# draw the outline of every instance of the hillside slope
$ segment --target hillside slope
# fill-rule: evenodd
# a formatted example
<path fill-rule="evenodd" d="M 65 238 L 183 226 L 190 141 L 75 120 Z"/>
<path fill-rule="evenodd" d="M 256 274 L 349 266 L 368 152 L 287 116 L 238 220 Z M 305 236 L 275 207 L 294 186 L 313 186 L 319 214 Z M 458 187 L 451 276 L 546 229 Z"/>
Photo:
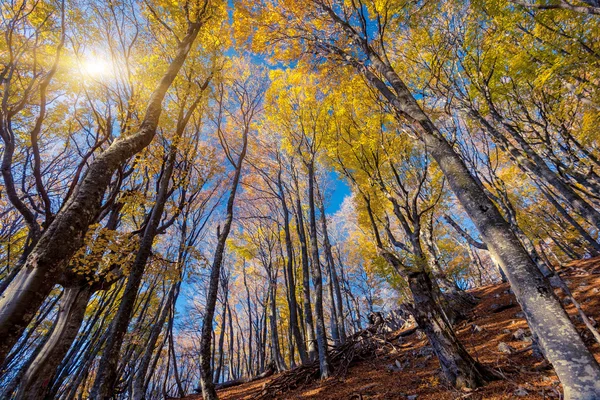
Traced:
<path fill-rule="evenodd" d="M 509 289 L 508 283 L 479 288 L 472 293 L 482 300 L 474 309 L 469 318 L 456 326 L 459 337 L 474 357 L 488 367 L 493 369 L 504 378 L 472 392 L 459 392 L 448 386 L 441 375 L 438 362 L 425 339 L 416 333 L 383 346 L 370 357 L 354 363 L 343 378 L 335 378 L 309 383 L 275 397 L 283 399 L 379 399 L 408 399 L 429 400 L 464 399 L 547 399 L 560 398 L 561 387 L 552 369 L 542 360 L 533 356 L 529 337 L 530 333 L 519 307 Z M 587 315 L 600 320 L 600 258 L 570 264 L 562 270 L 561 274 L 582 306 Z M 220 398 L 229 400 L 261 398 L 266 384 L 275 377 L 271 377 L 218 392 Z M 600 347 L 585 328 L 578 315 L 574 306 L 567 301 L 567 309 L 574 318 L 588 345 L 600 362 Z M 190 396 L 189 399 L 201 399 L 201 396 Z"/>

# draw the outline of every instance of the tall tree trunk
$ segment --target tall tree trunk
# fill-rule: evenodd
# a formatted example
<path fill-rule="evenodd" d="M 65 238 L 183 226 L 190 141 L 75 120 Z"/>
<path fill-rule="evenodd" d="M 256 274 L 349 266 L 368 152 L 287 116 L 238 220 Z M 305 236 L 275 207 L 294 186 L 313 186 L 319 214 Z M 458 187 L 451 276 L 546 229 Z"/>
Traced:
<path fill-rule="evenodd" d="M 66 287 L 59 303 L 58 318 L 50 336 L 36 357 L 26 371 L 17 393 L 16 399 L 44 399 L 58 367 L 75 339 L 85 315 L 86 306 L 94 291 L 89 284 L 84 283 Z"/>
<path fill-rule="evenodd" d="M 229 302 L 227 306 L 228 308 L 229 321 L 228 325 L 229 329 L 228 344 L 228 380 L 237 379 L 237 369 L 235 368 L 234 361 L 235 348 L 234 347 L 235 341 L 233 326 L 233 318 L 230 305 L 229 306 Z M 239 349 L 239 342 L 238 344 L 238 351 Z"/>
<path fill-rule="evenodd" d="M 249 333 L 248 344 L 248 366 L 247 371 L 250 376 L 252 376 L 254 372 L 254 366 L 253 340 L 253 326 L 252 309 L 249 288 L 248 289 L 247 276 L 245 266 L 245 258 L 243 261 L 243 281 L 246 292 L 246 298 L 248 310 L 248 329 Z"/>
<path fill-rule="evenodd" d="M 320 217 L 322 228 L 323 240 L 323 244 L 329 272 L 331 283 L 332 281 L 335 297 L 335 315 L 337 319 L 336 325 L 339 335 L 339 341 L 344 344 L 346 336 L 344 320 L 344 315 L 342 298 L 340 284 L 337 274 L 331 244 L 329 238 L 327 222 L 323 197 L 320 196 L 319 207 L 321 215 Z"/>
<path fill-rule="evenodd" d="M 296 180 L 296 191 L 297 189 L 296 206 L 297 229 L 301 250 L 301 256 L 303 283 L 303 309 L 306 333 L 306 340 L 308 343 L 308 354 L 310 360 L 315 360 L 317 355 L 317 346 L 315 338 L 314 322 L 313 321 L 311 301 L 310 290 L 310 283 L 309 260 L 302 207 L 298 185 Z"/>
<path fill-rule="evenodd" d="M 220 382 L 222 368 L 223 364 L 224 354 L 225 323 L 227 318 L 227 290 L 224 284 L 222 286 L 224 299 L 223 302 L 223 307 L 221 315 L 221 329 L 219 335 L 218 347 L 214 349 L 214 353 L 218 353 L 218 359 L 215 359 L 215 366 L 214 373 L 213 382 Z"/>
<path fill-rule="evenodd" d="M 102 400 L 112 397 L 116 389 L 118 377 L 117 370 L 121 346 L 133 313 L 138 293 L 143 277 L 147 261 L 150 256 L 154 240 L 162 217 L 166 202 L 169 196 L 169 187 L 174 167 L 177 151 L 177 143 L 183 132 L 183 128 L 178 131 L 170 148 L 164 171 L 159 184 L 158 192 L 145 229 L 134 261 L 131 266 L 126 286 L 120 301 L 119 307 L 110 327 L 110 333 L 99 363 L 97 374 L 90 395 L 91 399 Z"/>
<path fill-rule="evenodd" d="M 540 339 L 540 344 L 564 386 L 566 399 L 594 399 L 600 395 L 600 384 L 590 382 L 600 382 L 600 368 L 587 348 L 556 297 L 551 287 L 509 226 L 495 206 L 485 195 L 466 167 L 446 140 L 438 134 L 434 134 L 434 126 L 427 120 L 421 120 L 422 125 L 430 130 L 425 136 L 425 142 L 447 178 L 454 192 L 480 232 L 484 241 L 504 271 L 533 331 Z M 574 359 L 579 359 L 578 364 L 570 361 Z"/>
<path fill-rule="evenodd" d="M 173 328 L 175 312 L 175 299 L 171 306 L 169 319 L 168 322 L 168 330 L 169 350 L 172 358 L 173 370 L 173 374 L 175 379 L 178 396 L 182 399 L 185 395 L 185 392 L 183 388 L 183 383 L 180 376 L 175 350 L 175 346 L 173 332 Z M 177 292 L 180 291 L 178 287 Z"/>
<path fill-rule="evenodd" d="M 327 341 L 324 318 L 322 276 L 319 254 L 316 221 L 315 192 L 314 188 L 315 182 L 314 159 L 308 163 L 308 190 L 309 212 L 309 230 L 311 250 L 312 271 L 313 283 L 315 290 L 315 304 L 316 334 L 321 380 L 327 378 L 330 374 L 327 350 Z"/>
<path fill-rule="evenodd" d="M 233 219 L 233 211 L 235 199 L 241 176 L 243 162 L 246 154 L 249 125 L 244 130 L 242 139 L 243 141 L 242 148 L 235 166 L 235 171 L 227 204 L 226 211 L 226 218 L 223 226 L 223 230 L 218 229 L 217 234 L 218 240 L 211 269 L 206 304 L 206 309 L 204 314 L 201 334 L 200 353 L 201 374 L 200 381 L 204 400 L 216 400 L 218 399 L 212 378 L 211 361 L 211 355 L 213 322 L 220 276 L 225 250 L 226 241 L 230 232 Z"/>
<path fill-rule="evenodd" d="M 279 372 L 287 369 L 285 363 L 281 354 L 278 331 L 277 328 L 277 316 L 276 293 L 276 279 L 270 276 L 270 286 L 269 290 L 270 294 L 270 298 L 269 302 L 270 308 L 270 314 L 269 318 L 270 322 L 271 340 L 271 347 L 272 359 L 271 361 L 275 363 L 276 370 Z"/>
<path fill-rule="evenodd" d="M 284 221 L 284 230 L 286 253 L 286 279 L 289 295 L 288 295 L 290 319 L 290 327 L 302 364 L 308 362 L 308 356 L 304 342 L 300 330 L 298 318 L 298 309 L 296 295 L 296 287 L 293 261 L 294 255 L 290 228 L 289 213 L 286 198 L 286 193 L 284 189 L 281 174 L 281 168 L 279 169 L 277 182 Z"/>
<path fill-rule="evenodd" d="M 137 133 L 132 135 L 120 137 L 105 151 L 92 161 L 76 192 L 63 207 L 40 238 L 17 275 L 3 293 L 0 302 L 0 365 L 14 345 L 56 283 L 62 273 L 67 268 L 69 260 L 82 245 L 86 232 L 95 219 L 100 208 L 106 189 L 110 183 L 113 173 L 131 157 L 149 145 L 154 137 L 162 109 L 162 100 L 181 68 L 201 27 L 201 23 L 192 23 L 178 45 L 176 54 L 157 87 L 151 95 L 144 118 Z"/>
<path fill-rule="evenodd" d="M 145 350 L 140 360 L 137 364 L 137 369 L 134 376 L 131 395 L 133 400 L 142 400 L 145 398 L 146 388 L 146 375 L 152 359 L 156 345 L 170 311 L 177 283 L 172 284 L 162 308 L 158 319 L 155 324 L 152 325 L 148 340 L 145 345 Z"/>

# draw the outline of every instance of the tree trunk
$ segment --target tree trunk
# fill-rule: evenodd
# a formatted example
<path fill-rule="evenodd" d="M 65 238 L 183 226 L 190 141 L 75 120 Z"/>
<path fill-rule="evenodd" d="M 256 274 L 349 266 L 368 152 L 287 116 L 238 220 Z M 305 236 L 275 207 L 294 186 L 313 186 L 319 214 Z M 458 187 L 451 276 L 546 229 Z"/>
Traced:
<path fill-rule="evenodd" d="M 313 283 L 315 290 L 315 307 L 316 329 L 316 334 L 319 362 L 320 365 L 321 379 L 327 378 L 330 374 L 327 350 L 327 341 L 324 318 L 322 276 L 319 254 L 316 221 L 315 198 L 314 187 L 315 183 L 314 160 L 311 160 L 308 164 L 308 189 L 309 211 L 309 228 L 311 251 L 312 271 Z"/>
<path fill-rule="evenodd" d="M 154 240 L 162 217 L 166 202 L 170 194 L 169 187 L 174 167 L 177 151 L 177 142 L 183 131 L 183 127 L 175 137 L 170 149 L 163 174 L 160 180 L 158 191 L 154 205 L 152 209 L 137 252 L 135 260 L 131 266 L 126 286 L 120 301 L 119 307 L 110 327 L 110 333 L 99 363 L 97 374 L 90 395 L 90 399 L 101 400 L 112 397 L 116 388 L 118 377 L 117 370 L 121 346 L 133 313 L 138 293 L 143 277 L 147 261 L 150 256 Z"/>
<path fill-rule="evenodd" d="M 252 375 L 254 371 L 253 364 L 254 357 L 253 356 L 253 323 L 251 302 L 249 288 L 248 288 L 246 271 L 245 266 L 245 259 L 243 262 L 243 281 L 246 292 L 246 298 L 248 310 L 248 329 L 249 333 L 248 346 L 248 364 L 247 371 L 248 375 Z"/>
<path fill-rule="evenodd" d="M 152 325 L 150 335 L 145 347 L 146 347 L 145 351 L 138 364 L 133 380 L 132 399 L 135 400 L 142 400 L 145 398 L 146 388 L 146 375 L 151 362 L 154 351 L 161 332 L 169 313 L 175 289 L 176 284 L 173 284 L 166 296 L 167 297 L 160 312 L 160 315 L 156 323 Z"/>
<path fill-rule="evenodd" d="M 272 362 L 274 362 L 278 373 L 287 369 L 282 357 L 280 348 L 279 337 L 277 327 L 277 317 L 276 294 L 276 279 L 270 278 L 270 288 L 269 290 L 270 294 L 270 298 L 269 302 L 270 306 L 270 314 L 269 318 L 270 322 L 271 338 L 271 344 Z"/>
<path fill-rule="evenodd" d="M 335 296 L 335 315 L 337 319 L 336 324 L 339 336 L 339 341 L 343 344 L 346 337 L 343 306 L 340 284 L 337 274 L 331 244 L 329 239 L 327 221 L 324 204 L 322 196 L 320 196 L 319 206 L 321 214 L 321 220 L 324 250 L 327 261 L 331 283 L 333 284 L 333 289 Z"/>
<path fill-rule="evenodd" d="M 365 200 L 370 221 L 380 253 L 393 268 L 407 281 L 414 303 L 411 310 L 420 329 L 424 331 L 434 351 L 440 362 L 444 375 L 451 385 L 459 389 L 468 388 L 476 388 L 483 385 L 493 377 L 489 372 L 472 358 L 457 338 L 445 311 L 446 307 L 442 302 L 443 297 L 438 287 L 431 279 L 428 273 L 427 258 L 423 251 L 419 235 L 420 225 L 417 218 L 414 218 L 415 228 L 414 233 L 406 224 L 406 220 L 402 221 L 411 244 L 410 252 L 414 261 L 409 266 L 405 266 L 399 258 L 391 252 L 386 250 L 382 244 L 369 199 L 363 194 Z M 396 214 L 400 220 L 404 218 L 401 214 Z"/>
<path fill-rule="evenodd" d="M 214 353 L 218 353 L 218 360 L 215 360 L 216 365 L 214 371 L 213 382 L 219 383 L 221 376 L 221 372 L 223 364 L 224 354 L 225 323 L 227 316 L 227 290 L 224 284 L 222 285 L 224 298 L 223 303 L 223 307 L 221 315 L 221 329 L 219 335 L 218 348 L 215 348 Z"/>
<path fill-rule="evenodd" d="M 564 386 L 566 399 L 594 399 L 600 395 L 600 367 L 583 342 L 577 331 L 562 308 L 551 287 L 509 226 L 494 205 L 485 195 L 465 166 L 446 140 L 435 134 L 433 124 L 427 121 L 422 121 L 422 126 L 430 128 L 425 136 L 425 142 L 447 178 L 454 192 L 480 232 L 489 249 L 504 271 L 532 329 L 540 339 L 540 344 Z M 573 364 L 574 358 L 580 361 Z"/>
<path fill-rule="evenodd" d="M 235 352 L 234 345 L 235 344 L 234 339 L 235 341 L 233 326 L 233 318 L 231 308 L 228 302 L 227 308 L 228 307 L 229 322 L 228 325 L 229 329 L 228 344 L 228 380 L 235 379 L 237 376 L 237 372 L 234 363 L 234 356 Z"/>
<path fill-rule="evenodd" d="M 414 302 L 412 312 L 420 329 L 424 331 L 439 361 L 445 377 L 456 389 L 475 388 L 483 385 L 493 377 L 486 369 L 473 359 L 456 337 L 451 325 L 445 316 L 440 305 L 433 294 L 435 290 L 429 277 L 426 272 L 409 273 L 408 280 Z"/>
<path fill-rule="evenodd" d="M 211 361 L 211 353 L 213 324 L 219 281 L 226 243 L 231 227 L 233 220 L 234 203 L 242 171 L 242 167 L 247 148 L 247 142 L 249 126 L 246 126 L 243 133 L 243 145 L 235 167 L 235 171 L 229 196 L 226 209 L 226 217 L 222 233 L 218 227 L 217 232 L 218 242 L 216 247 L 211 270 L 206 303 L 206 308 L 204 316 L 201 334 L 200 353 L 201 374 L 200 381 L 204 400 L 216 400 L 218 399 L 212 378 Z"/>
<path fill-rule="evenodd" d="M 41 350 L 26 371 L 17 393 L 16 399 L 44 399 L 58 367 L 75 339 L 85 315 L 87 304 L 93 293 L 91 286 L 84 283 L 64 288 L 64 293 L 60 301 L 57 321 L 49 338 L 43 346 Z"/>
<path fill-rule="evenodd" d="M 308 354 L 310 360 L 315 360 L 317 355 L 317 350 L 311 302 L 310 289 L 310 277 L 308 252 L 303 217 L 302 205 L 300 201 L 300 195 L 298 187 L 296 187 L 297 191 L 296 206 L 297 212 L 296 216 L 297 220 L 297 228 L 301 250 L 301 257 L 303 281 L 303 310 L 306 329 L 306 340 L 308 343 Z"/>
<path fill-rule="evenodd" d="M 286 250 L 286 279 L 289 295 L 288 294 L 290 319 L 290 327 L 302 364 L 308 362 L 308 356 L 299 326 L 298 317 L 298 309 L 296 295 L 296 287 L 294 275 L 293 260 L 294 255 L 290 228 L 289 211 L 286 200 L 286 194 L 283 185 L 280 168 L 278 176 L 278 186 L 280 199 L 284 221 L 284 230 Z"/>

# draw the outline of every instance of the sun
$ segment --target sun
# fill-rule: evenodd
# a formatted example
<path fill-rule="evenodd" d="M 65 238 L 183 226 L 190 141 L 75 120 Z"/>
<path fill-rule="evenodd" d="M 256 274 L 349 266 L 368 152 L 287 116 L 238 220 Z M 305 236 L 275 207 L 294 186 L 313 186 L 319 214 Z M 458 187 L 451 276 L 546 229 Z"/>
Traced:
<path fill-rule="evenodd" d="M 113 72 L 111 63 L 107 61 L 103 58 L 95 56 L 88 56 L 81 62 L 80 67 L 83 74 L 91 78 L 96 79 L 106 78 L 112 76 Z"/>

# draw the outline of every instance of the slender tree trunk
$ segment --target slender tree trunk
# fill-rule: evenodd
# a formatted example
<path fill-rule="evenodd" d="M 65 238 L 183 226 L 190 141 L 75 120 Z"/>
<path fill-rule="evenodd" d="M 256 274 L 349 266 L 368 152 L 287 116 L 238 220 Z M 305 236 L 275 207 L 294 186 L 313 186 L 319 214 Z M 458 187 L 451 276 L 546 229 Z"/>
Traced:
<path fill-rule="evenodd" d="M 146 375 L 152 359 L 156 345 L 170 311 L 171 305 L 175 291 L 175 287 L 177 283 L 171 285 L 165 301 L 162 308 L 158 319 L 155 324 L 152 325 L 150 334 L 147 342 L 145 345 L 145 351 L 137 365 L 137 369 L 133 379 L 132 400 L 142 400 L 145 398 L 146 388 Z"/>
<path fill-rule="evenodd" d="M 318 196 L 320 197 L 319 205 L 321 216 L 320 215 L 323 238 L 323 244 L 329 272 L 331 282 L 333 285 L 333 291 L 335 295 L 335 311 L 336 323 L 335 325 L 338 331 L 338 338 L 341 343 L 345 342 L 346 335 L 344 321 L 344 315 L 342 298 L 340 285 L 336 270 L 331 244 L 329 238 L 327 222 L 324 203 L 322 196 Z M 333 300 L 333 293 L 332 295 L 332 302 Z"/>
<path fill-rule="evenodd" d="M 297 213 L 297 228 L 301 250 L 301 257 L 303 281 L 303 309 L 306 332 L 306 340 L 308 343 L 308 352 L 310 360 L 315 360 L 317 355 L 317 349 L 312 311 L 310 291 L 310 282 L 309 261 L 304 224 L 302 205 L 300 201 L 300 196 L 298 187 L 296 187 L 297 191 L 296 205 Z"/>
<path fill-rule="evenodd" d="M 243 278 L 244 286 L 246 290 L 246 296 L 248 311 L 248 329 L 249 333 L 248 346 L 248 375 L 252 376 L 254 372 L 253 363 L 254 359 L 253 354 L 253 324 L 252 309 L 249 288 L 248 289 L 247 277 L 245 267 L 245 259 L 243 262 Z"/>
<path fill-rule="evenodd" d="M 177 359 L 175 351 L 175 345 L 173 333 L 173 327 L 175 311 L 175 300 L 174 300 L 171 307 L 169 319 L 168 324 L 168 330 L 169 348 L 173 362 L 173 374 L 175 379 L 178 396 L 182 399 L 185 395 L 185 392 L 183 388 L 183 383 L 180 377 L 179 368 L 178 369 Z M 180 291 L 178 287 L 177 292 Z"/>
<path fill-rule="evenodd" d="M 84 283 L 64 288 L 64 293 L 59 303 L 59 309 L 58 318 L 50 336 L 36 357 L 26 371 L 17 393 L 16 399 L 44 399 L 57 369 L 76 337 L 84 317 L 87 304 L 93 293 L 91 286 Z"/>
<path fill-rule="evenodd" d="M 229 322 L 228 327 L 229 325 L 228 348 L 228 380 L 237 379 L 237 371 L 234 364 L 234 353 L 235 355 L 234 348 L 235 341 L 233 326 L 233 319 L 230 304 L 229 306 L 229 302 L 227 306 L 228 308 Z M 238 351 L 239 349 L 239 343 L 238 345 Z"/>
<path fill-rule="evenodd" d="M 235 171 L 229 196 L 226 209 L 226 218 L 223 226 L 223 230 L 218 229 L 217 234 L 218 240 L 212 264 L 206 302 L 206 308 L 204 316 L 201 335 L 200 352 L 201 375 L 200 380 L 204 400 L 216 400 L 218 399 L 212 378 L 211 361 L 211 353 L 213 324 L 219 281 L 226 243 L 231 227 L 233 221 L 234 203 L 242 171 L 243 162 L 246 154 L 248 133 L 249 126 L 246 126 L 243 133 L 243 146 L 235 166 Z"/>
<path fill-rule="evenodd" d="M 313 284 L 315 289 L 315 307 L 316 329 L 316 334 L 318 353 L 320 367 L 321 379 L 329 378 L 329 362 L 327 352 L 327 341 L 324 318 L 322 277 L 318 246 L 317 230 L 316 223 L 316 214 L 314 186 L 315 184 L 314 160 L 308 163 L 308 190 L 309 212 L 309 230 L 311 250 Z"/>
<path fill-rule="evenodd" d="M 96 378 L 89 398 L 96 400 L 102 400 L 112 397 L 116 388 L 118 377 L 117 371 L 121 346 L 133 313 L 138 293 L 143 277 L 147 261 L 150 256 L 154 240 L 162 217 L 166 202 L 169 196 L 169 187 L 174 167 L 177 150 L 177 143 L 183 131 L 183 127 L 177 134 L 170 148 L 163 175 L 160 180 L 157 196 L 141 240 L 135 260 L 131 266 L 126 286 L 120 302 L 118 310 L 111 324 L 109 337 L 102 354 L 99 364 Z"/>
<path fill-rule="evenodd" d="M 276 294 L 276 279 L 270 278 L 270 286 L 269 290 L 270 294 L 270 298 L 269 302 L 270 306 L 270 314 L 269 321 L 270 319 L 271 341 L 271 347 L 272 359 L 271 361 L 275 363 L 276 370 L 279 372 L 287 369 L 282 357 L 280 348 L 279 337 L 277 327 L 277 317 Z"/>
<path fill-rule="evenodd" d="M 296 287 L 294 274 L 293 261 L 294 255 L 290 228 L 289 213 L 286 198 L 286 193 L 283 187 L 280 168 L 278 176 L 278 186 L 284 221 L 284 229 L 286 253 L 286 280 L 289 294 L 288 297 L 289 301 L 290 327 L 302 364 L 308 362 L 308 356 L 304 342 L 300 331 L 298 317 L 298 309 L 296 295 Z"/>
<path fill-rule="evenodd" d="M 222 285 L 224 298 L 223 303 L 223 307 L 221 315 L 221 329 L 219 335 L 218 348 L 215 349 L 215 353 L 218 352 L 218 359 L 214 360 L 216 364 L 214 372 L 213 382 L 220 382 L 220 377 L 223 363 L 224 351 L 225 323 L 227 318 L 227 296 L 226 289 L 224 285 Z"/>

